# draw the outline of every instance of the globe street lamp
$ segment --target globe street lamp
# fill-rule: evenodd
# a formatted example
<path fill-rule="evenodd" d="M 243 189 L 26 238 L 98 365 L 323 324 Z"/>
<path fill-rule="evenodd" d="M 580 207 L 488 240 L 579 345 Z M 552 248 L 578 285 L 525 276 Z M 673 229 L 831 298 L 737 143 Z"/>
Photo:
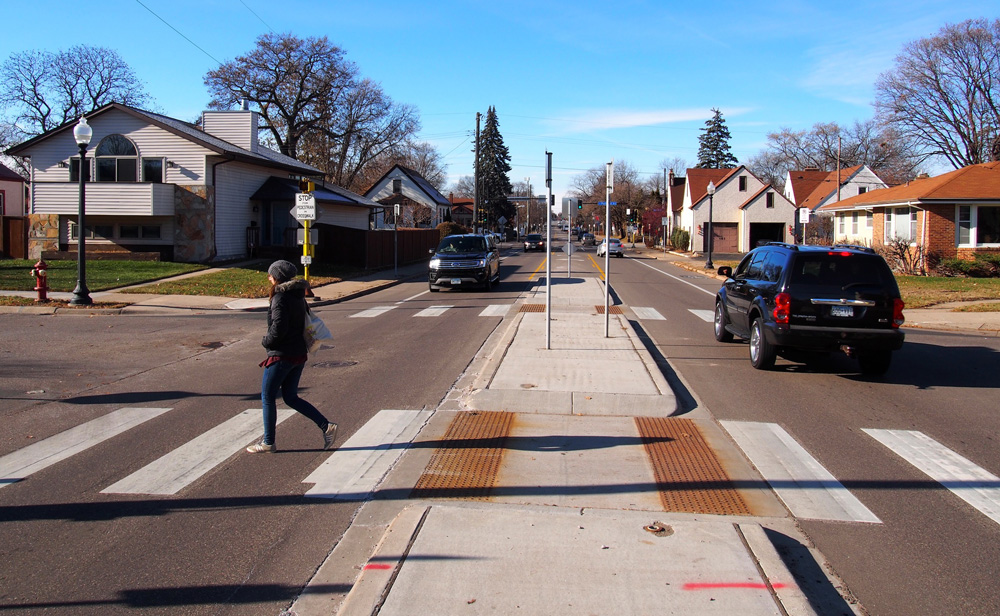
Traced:
<path fill-rule="evenodd" d="M 706 269 L 715 269 L 712 260 L 712 252 L 714 236 L 713 235 L 713 200 L 716 189 L 714 183 L 710 181 L 706 189 L 710 200 L 709 216 L 707 234 L 708 256 L 705 266 Z"/>
<path fill-rule="evenodd" d="M 86 234 L 85 217 L 85 185 L 87 172 L 86 159 L 86 150 L 92 138 L 93 133 L 92 129 L 87 123 L 85 118 L 81 117 L 79 123 L 73 128 L 73 134 L 80 151 L 79 178 L 79 202 L 77 226 L 78 244 L 78 275 L 77 284 L 73 292 L 73 296 L 69 303 L 73 305 L 91 305 L 92 301 L 86 283 L 86 267 L 85 238 Z"/>

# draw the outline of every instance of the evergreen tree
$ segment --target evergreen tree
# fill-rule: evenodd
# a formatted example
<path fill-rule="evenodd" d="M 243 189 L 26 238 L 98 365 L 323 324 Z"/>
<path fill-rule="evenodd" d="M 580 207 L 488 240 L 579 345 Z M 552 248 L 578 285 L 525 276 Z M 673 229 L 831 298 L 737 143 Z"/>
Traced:
<path fill-rule="evenodd" d="M 699 137 L 699 147 L 697 168 L 721 169 L 734 167 L 738 164 L 738 160 L 731 152 L 729 141 L 731 137 L 720 110 L 712 108 L 713 117 L 705 122 L 705 127 L 700 130 L 704 132 Z"/>
<path fill-rule="evenodd" d="M 491 106 L 486 115 L 485 124 L 480 136 L 479 157 L 479 209 L 480 223 L 489 228 L 499 228 L 497 221 L 502 216 L 509 220 L 513 220 L 513 208 L 507 197 L 512 193 L 512 185 L 507 174 L 511 169 L 510 163 L 511 157 L 499 131 L 499 125 L 495 108 Z"/>

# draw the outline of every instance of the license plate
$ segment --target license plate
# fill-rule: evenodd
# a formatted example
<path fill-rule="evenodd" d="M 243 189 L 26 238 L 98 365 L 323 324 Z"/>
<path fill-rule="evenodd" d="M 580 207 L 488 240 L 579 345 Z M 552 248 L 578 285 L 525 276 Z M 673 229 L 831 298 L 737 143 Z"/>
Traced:
<path fill-rule="evenodd" d="M 462 281 L 461 278 L 452 278 L 451 280 L 451 284 L 454 285 L 460 285 Z"/>
<path fill-rule="evenodd" d="M 831 306 L 831 317 L 854 317 L 853 307 L 849 306 Z"/>

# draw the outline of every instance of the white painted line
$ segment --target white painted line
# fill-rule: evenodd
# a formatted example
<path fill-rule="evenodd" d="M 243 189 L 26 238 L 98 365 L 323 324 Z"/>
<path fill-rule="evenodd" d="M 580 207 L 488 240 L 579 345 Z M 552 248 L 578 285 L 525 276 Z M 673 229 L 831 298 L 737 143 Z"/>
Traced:
<path fill-rule="evenodd" d="M 909 463 L 948 489 L 960 498 L 995 522 L 1000 523 L 1000 479 L 967 459 L 919 431 L 864 429 L 863 431 L 901 457 Z"/>
<path fill-rule="evenodd" d="M 654 308 L 650 307 L 633 307 L 632 309 L 638 318 L 644 320 L 665 320 L 665 317 Z"/>
<path fill-rule="evenodd" d="M 711 296 L 715 296 L 716 291 L 711 291 L 700 287 L 691 282 L 668 273 L 640 260 L 636 260 L 636 262 L 677 281 L 688 285 Z M 712 279 L 706 278 L 707 282 Z"/>
<path fill-rule="evenodd" d="M 0 458 L 0 487 L 23 479 L 34 473 L 87 449 L 148 420 L 167 412 L 171 408 L 144 408 L 129 407 L 123 408 L 60 433 L 6 455 Z"/>
<path fill-rule="evenodd" d="M 432 414 L 430 410 L 382 410 L 341 446 L 303 482 L 316 484 L 304 495 L 311 497 L 339 500 L 364 500 L 375 490 Z"/>
<path fill-rule="evenodd" d="M 714 310 L 689 309 L 689 313 L 690 312 L 699 318 L 706 322 L 710 323 L 714 322 Z"/>
<path fill-rule="evenodd" d="M 431 292 L 426 289 L 419 293 L 412 296 L 396 302 L 397 305 L 413 300 Z"/>
<path fill-rule="evenodd" d="M 352 315 L 350 315 L 350 318 L 371 318 L 379 316 L 395 308 L 397 306 L 380 306 L 378 307 L 374 307 Z"/>
<path fill-rule="evenodd" d="M 810 519 L 881 523 L 878 517 L 857 499 L 831 474 L 781 427 L 773 423 L 722 421 L 722 424 L 795 517 L 805 519 Z"/>
<path fill-rule="evenodd" d="M 445 306 L 431 306 L 418 312 L 413 316 L 417 317 L 437 317 L 442 315 L 454 306 L 447 305 Z"/>
<path fill-rule="evenodd" d="M 248 409 L 211 429 L 100 492 L 105 493 L 150 494 L 168 495 L 175 494 L 219 464 L 223 462 L 262 435 L 262 409 Z M 290 409 L 278 409 L 276 424 L 280 424 L 295 412 Z"/>
<path fill-rule="evenodd" d="M 489 305 L 481 312 L 479 316 L 492 317 L 505 317 L 510 308 L 510 305 Z"/>

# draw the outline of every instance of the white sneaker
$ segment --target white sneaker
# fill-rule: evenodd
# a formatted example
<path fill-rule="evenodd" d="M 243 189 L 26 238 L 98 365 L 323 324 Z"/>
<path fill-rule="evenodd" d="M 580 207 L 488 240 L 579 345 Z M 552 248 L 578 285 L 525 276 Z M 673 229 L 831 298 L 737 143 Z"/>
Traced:
<path fill-rule="evenodd" d="M 337 423 L 329 422 L 327 427 L 324 432 L 323 439 L 324 437 L 324 450 L 329 450 L 333 445 L 336 438 L 338 427 Z"/>

